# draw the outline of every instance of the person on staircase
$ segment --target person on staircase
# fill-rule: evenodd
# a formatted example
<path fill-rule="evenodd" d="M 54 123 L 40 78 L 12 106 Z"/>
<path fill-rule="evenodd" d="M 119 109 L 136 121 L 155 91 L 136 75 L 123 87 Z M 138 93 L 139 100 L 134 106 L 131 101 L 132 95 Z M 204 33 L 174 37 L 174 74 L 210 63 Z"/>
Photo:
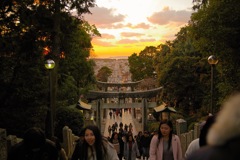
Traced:
<path fill-rule="evenodd" d="M 71 160 L 119 160 L 117 153 L 114 147 L 107 139 L 102 136 L 100 131 L 98 127 L 94 125 L 89 125 L 83 130 L 84 134 L 84 139 L 82 143 L 77 147 L 75 149 L 72 156 Z"/>
<path fill-rule="evenodd" d="M 182 151 L 180 140 L 178 136 L 174 134 L 173 133 L 173 125 L 171 121 L 169 120 L 162 120 L 160 123 L 158 131 L 158 134 L 153 136 L 150 145 L 150 160 L 163 160 L 161 159 L 168 160 L 183 160 Z"/>
<path fill-rule="evenodd" d="M 145 158 L 148 159 L 149 157 L 149 150 L 151 141 L 151 137 L 148 131 L 144 131 L 144 132 L 143 136 L 141 136 L 141 140 L 142 150 L 143 154 L 142 155 L 144 160 Z"/>
<path fill-rule="evenodd" d="M 124 144 L 124 154 L 125 160 L 136 160 L 136 158 L 140 156 L 140 155 L 137 144 L 134 140 L 133 136 L 132 134 L 128 134 L 126 138 L 126 142 Z"/>
<path fill-rule="evenodd" d="M 122 139 L 122 137 L 120 137 L 120 135 L 116 132 L 114 132 L 111 137 L 110 141 L 113 145 L 117 152 L 119 159 L 120 160 L 122 160 L 123 154 L 123 148 L 122 150 L 124 143 Z"/>

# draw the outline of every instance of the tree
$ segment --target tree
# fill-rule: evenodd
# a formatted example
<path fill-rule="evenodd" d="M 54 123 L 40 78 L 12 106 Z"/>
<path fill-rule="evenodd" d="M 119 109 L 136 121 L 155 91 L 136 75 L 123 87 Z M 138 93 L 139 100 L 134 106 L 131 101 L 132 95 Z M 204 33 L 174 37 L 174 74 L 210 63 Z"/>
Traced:
<path fill-rule="evenodd" d="M 185 56 L 178 56 L 180 57 L 171 56 L 171 58 L 166 59 L 167 63 L 166 61 L 163 66 L 162 64 L 162 69 L 159 70 L 159 82 L 161 86 L 164 86 L 163 101 L 172 107 L 176 107 L 177 109 L 183 113 L 189 113 L 189 111 L 195 109 L 199 109 L 202 105 L 201 101 L 204 93 L 201 86 L 199 82 L 199 77 L 195 74 L 196 64 L 198 63 L 199 59 L 200 58 Z"/>
<path fill-rule="evenodd" d="M 109 77 L 110 75 L 111 77 L 112 71 L 112 70 L 106 66 L 103 66 L 98 72 L 96 78 L 97 76 L 97 80 L 104 82 L 107 82 Z"/>
<path fill-rule="evenodd" d="M 69 1 L 61 0 L 49 1 L 50 0 L 33 1 L 24 0 L 12 1 L 4 0 L 0 2 L 0 63 L 0 71 L 1 75 L 0 80 L 0 97 L 1 107 L 8 110 L 10 117 L 1 116 L 0 125 L 7 128 L 15 128 L 19 126 L 15 126 L 13 122 L 11 125 L 6 124 L 2 119 L 11 119 L 17 121 L 22 118 L 22 114 L 15 115 L 16 111 L 22 112 L 29 111 L 32 107 L 38 111 L 42 110 L 46 112 L 47 97 L 48 95 L 48 75 L 43 65 L 45 59 L 52 58 L 56 63 L 54 78 L 54 93 L 60 93 L 60 98 L 66 99 L 60 99 L 56 98 L 58 105 L 63 105 L 75 102 L 79 96 L 79 88 L 83 88 L 87 85 L 94 82 L 92 62 L 87 60 L 92 47 L 91 42 L 91 37 L 99 34 L 95 26 L 91 26 L 80 18 L 82 13 L 90 13 L 89 7 L 94 7 L 94 0 L 83 0 Z M 73 17 L 71 13 L 75 8 L 77 12 L 77 17 Z M 28 127 L 32 127 L 33 123 L 28 122 Z M 82 72 L 81 77 L 76 75 Z M 66 93 L 71 91 L 71 95 Z M 79 70 L 79 65 L 82 68 Z M 38 121 L 42 123 L 45 121 Z M 58 86 L 60 89 L 58 92 Z M 31 121 L 35 121 L 33 118 Z"/>
<path fill-rule="evenodd" d="M 235 0 L 226 1 L 208 0 L 207 5 L 201 7 L 197 12 L 192 15 L 190 25 L 193 37 L 195 38 L 194 45 L 203 55 L 203 56 L 207 57 L 213 54 L 219 58 L 219 63 L 216 67 L 218 73 L 214 74 L 217 76 L 215 84 L 219 93 L 216 97 L 219 97 L 219 103 L 220 105 L 224 97 L 230 93 L 235 90 L 240 90 L 240 87 L 238 81 L 240 76 L 240 72 L 236 72 L 236 68 L 240 68 L 239 63 L 240 59 L 239 55 L 240 47 L 240 26 L 238 25 L 240 21 L 240 13 L 239 9 L 240 5 L 239 1 Z M 209 68 L 210 71 L 210 65 Z"/>
<path fill-rule="evenodd" d="M 145 47 L 145 49 L 140 52 L 139 55 L 139 56 L 135 53 L 131 55 L 128 59 L 130 68 L 130 71 L 132 75 L 132 81 L 136 81 L 145 79 L 146 78 L 154 77 L 155 75 L 154 70 L 155 72 L 155 69 L 153 65 L 153 58 L 155 57 L 156 51 L 156 47 L 152 46 L 148 46 L 150 47 Z"/>
<path fill-rule="evenodd" d="M 75 135 L 79 136 L 82 128 L 84 124 L 83 119 L 83 115 L 81 111 L 75 108 L 63 107 L 61 107 L 57 109 L 56 114 L 56 125 L 55 130 L 56 136 L 60 138 L 62 141 L 62 130 L 64 126 L 68 126 L 72 131 Z"/>

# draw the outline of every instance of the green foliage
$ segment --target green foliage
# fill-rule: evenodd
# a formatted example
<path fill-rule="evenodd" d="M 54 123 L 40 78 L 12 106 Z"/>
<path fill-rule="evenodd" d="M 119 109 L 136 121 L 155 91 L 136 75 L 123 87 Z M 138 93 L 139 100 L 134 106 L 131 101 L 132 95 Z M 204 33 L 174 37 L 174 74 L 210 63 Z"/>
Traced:
<path fill-rule="evenodd" d="M 157 48 L 152 46 L 148 46 L 150 47 L 145 47 L 145 49 L 139 53 L 139 55 L 138 57 L 136 53 L 133 54 L 128 58 L 130 71 L 132 75 L 132 81 L 137 81 L 152 77 L 156 76 L 155 75 L 154 71 L 155 71 L 153 64 L 154 63 L 153 58 L 155 55 Z"/>
<path fill-rule="evenodd" d="M 78 89 L 76 85 L 76 83 L 74 78 L 70 76 L 66 76 L 58 79 L 60 84 L 59 84 L 58 93 L 58 97 L 57 106 L 61 107 L 64 106 L 68 106 L 69 104 L 73 104 L 77 102 L 79 98 L 79 94 Z M 63 76 L 65 75 L 61 75 Z"/>
<path fill-rule="evenodd" d="M 200 114 L 195 116 L 200 117 L 207 114 L 209 108 L 210 100 L 211 72 L 211 67 L 207 61 L 208 56 L 214 54 L 219 58 L 219 62 L 214 69 L 214 98 L 214 111 L 217 111 L 226 96 L 232 92 L 240 90 L 240 86 L 238 82 L 240 76 L 240 72 L 236 72 L 236 68 L 240 68 L 240 58 L 239 54 L 240 48 L 240 28 L 239 24 L 240 20 L 240 9 L 239 11 L 240 3 L 236 0 L 225 1 L 211 0 L 194 0 L 194 9 L 197 11 L 192 14 L 191 19 L 188 25 L 184 27 L 176 34 L 176 38 L 172 42 L 168 41 L 164 44 L 158 45 L 153 60 L 154 67 L 158 77 L 159 85 L 164 87 L 163 95 L 161 96 L 161 100 L 171 106 L 174 106 L 182 115 L 187 116 L 191 113 Z M 133 75 L 133 79 L 141 79 L 146 73 L 140 69 L 143 68 L 144 60 L 140 58 L 143 54 L 145 57 L 147 52 L 141 51 L 138 57 L 136 53 L 129 57 L 130 70 Z"/>
<path fill-rule="evenodd" d="M 236 68 L 240 68 L 239 63 L 240 59 L 239 55 L 240 47 L 240 28 L 239 24 L 240 20 L 240 13 L 239 9 L 240 5 L 239 1 L 235 0 L 225 1 L 209 0 L 208 5 L 202 7 L 194 14 L 192 16 L 190 25 L 193 37 L 197 40 L 192 44 L 205 56 L 213 54 L 219 58 L 219 64 L 217 64 L 216 68 L 218 72 L 217 77 L 216 89 L 218 92 L 216 93 L 220 103 L 224 97 L 229 94 L 235 90 L 240 90 L 239 82 L 237 82 L 240 76 L 239 72 L 236 72 Z"/>
<path fill-rule="evenodd" d="M 213 0 L 211 0 L 207 3 L 203 2 L 198 9 L 198 11 L 192 14 L 191 21 L 188 26 L 181 29 L 176 38 L 173 42 L 173 56 L 191 56 L 200 57 L 199 61 L 194 65 L 196 68 L 194 75 L 199 77 L 199 81 L 197 82 L 199 90 L 193 94 L 200 93 L 196 96 L 200 98 L 198 103 L 201 107 L 205 108 L 209 107 L 210 100 L 210 67 L 207 61 L 207 57 L 212 54 L 216 55 L 220 59 L 220 63 L 216 66 L 214 82 L 215 84 L 215 97 L 219 98 L 214 99 L 216 104 L 219 106 L 223 100 L 226 95 L 231 93 L 234 89 L 239 90 L 239 86 L 236 81 L 239 76 L 238 72 L 233 74 L 234 70 L 233 68 L 239 67 L 239 55 L 237 58 L 236 55 L 239 51 L 239 43 L 237 46 L 236 42 L 239 42 L 239 32 L 235 32 L 239 29 L 239 25 L 235 25 L 239 22 L 239 10 L 237 10 L 240 4 L 236 1 L 230 1 L 226 2 Z M 170 59 L 169 57 L 166 64 L 168 64 Z M 235 18 L 230 18 L 233 14 Z M 194 104 L 193 107 L 197 107 Z"/>
<path fill-rule="evenodd" d="M 4 128 L 7 129 L 7 133 L 10 134 L 16 135 L 19 137 L 23 137 L 25 131 L 30 128 L 33 127 L 39 127 L 43 129 L 44 130 L 45 125 L 45 121 L 47 109 L 48 108 L 44 106 L 40 106 L 38 107 L 29 107 L 31 108 L 23 107 L 18 107 L 12 108 L 14 107 L 5 108 L 1 108 L 0 117 L 0 128 Z"/>
<path fill-rule="evenodd" d="M 48 105 L 49 85 L 48 73 L 44 67 L 44 60 L 48 58 L 54 59 L 56 66 L 53 72 L 53 91 L 56 108 L 60 106 L 68 106 L 77 102 L 82 90 L 86 91 L 91 85 L 95 81 L 93 67 L 93 63 L 87 59 L 92 48 L 91 41 L 93 36 L 98 36 L 100 35 L 96 27 L 78 18 L 72 16 L 70 13 L 75 8 L 79 18 L 82 13 L 90 13 L 89 8 L 95 6 L 94 0 L 56 1 L 41 0 L 38 5 L 33 2 L 35 1 L 23 0 L 21 1 L 1 1 L 0 4 L 0 69 L 0 108 L 5 110 L 10 113 L 15 110 L 19 111 L 19 114 L 15 116 L 0 116 L 1 127 L 6 128 L 12 133 L 16 130 L 16 135 L 21 130 L 33 125 L 38 125 L 44 128 L 44 121 L 41 116 L 36 116 L 36 119 L 27 119 L 32 114 L 36 114 L 32 108 L 37 108 Z M 49 48 L 48 56 L 43 55 L 45 46 Z M 24 110 L 27 113 L 20 112 Z M 25 124 L 29 121 L 29 125 Z"/>
<path fill-rule="evenodd" d="M 159 124 L 158 120 L 157 122 L 148 122 L 147 125 L 147 131 L 152 132 L 156 130 L 158 130 Z"/>
<path fill-rule="evenodd" d="M 164 86 L 164 90 L 163 97 L 165 103 L 170 104 L 173 108 L 173 106 L 177 107 L 177 109 L 184 113 L 188 113 L 190 109 L 190 106 L 193 105 L 196 109 L 202 106 L 201 105 L 200 101 L 201 102 L 200 98 L 201 98 L 203 93 L 202 88 L 199 82 L 200 81 L 198 76 L 195 72 L 199 58 L 189 57 L 185 56 L 179 57 L 172 55 L 171 58 L 165 58 L 162 64 L 159 64 L 158 74 L 159 76 L 159 83 Z"/>
<path fill-rule="evenodd" d="M 112 70 L 106 66 L 104 66 L 101 68 L 100 69 L 97 74 L 97 76 L 96 76 L 99 81 L 106 82 L 108 81 L 109 76 L 111 76 L 112 72 Z"/>
<path fill-rule="evenodd" d="M 141 60 L 139 56 L 138 57 L 136 53 L 135 53 L 133 54 L 129 57 L 128 58 L 130 71 L 132 75 L 132 81 L 142 80 L 143 78 L 143 74 L 140 72 L 138 71 L 142 70 L 143 66 L 142 58 Z"/>
<path fill-rule="evenodd" d="M 55 135 L 61 139 L 62 141 L 62 130 L 64 126 L 68 126 L 72 131 L 75 135 L 80 135 L 81 130 L 84 124 L 83 119 L 83 115 L 81 111 L 75 108 L 65 107 L 61 107 L 56 110 L 56 120 L 55 131 Z"/>

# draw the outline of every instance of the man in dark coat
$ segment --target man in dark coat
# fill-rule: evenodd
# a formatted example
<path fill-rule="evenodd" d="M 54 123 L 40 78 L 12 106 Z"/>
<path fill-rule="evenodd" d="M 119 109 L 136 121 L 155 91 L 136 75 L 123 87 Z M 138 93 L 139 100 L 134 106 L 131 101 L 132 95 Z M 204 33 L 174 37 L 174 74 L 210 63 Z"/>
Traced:
<path fill-rule="evenodd" d="M 142 145 L 142 153 L 143 159 L 146 158 L 148 159 L 149 157 L 149 152 L 151 140 L 151 136 L 150 136 L 148 131 L 144 131 L 143 137 L 142 135 L 140 140 Z"/>

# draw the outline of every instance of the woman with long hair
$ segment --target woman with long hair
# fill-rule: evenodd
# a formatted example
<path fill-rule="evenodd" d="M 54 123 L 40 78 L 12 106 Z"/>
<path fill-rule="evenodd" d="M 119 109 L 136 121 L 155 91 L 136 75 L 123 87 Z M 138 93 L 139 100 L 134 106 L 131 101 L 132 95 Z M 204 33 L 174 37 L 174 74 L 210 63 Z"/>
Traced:
<path fill-rule="evenodd" d="M 89 125 L 83 130 L 84 134 L 84 139 L 80 146 L 76 147 L 73 154 L 72 159 L 73 160 L 119 160 L 117 153 L 114 147 L 107 139 L 102 137 L 101 133 L 98 127 L 93 125 Z"/>
<path fill-rule="evenodd" d="M 135 141 L 132 134 L 128 134 L 126 138 L 126 141 L 124 145 L 124 154 L 125 160 L 136 160 L 136 158 L 140 156 L 139 150 L 138 149 L 137 142 L 135 142 Z"/>
<path fill-rule="evenodd" d="M 123 148 L 122 150 L 124 143 L 123 141 L 117 132 L 115 132 L 112 134 L 112 138 L 111 136 L 110 141 L 113 145 L 117 152 L 119 159 L 120 160 L 122 160 L 123 152 Z"/>
<path fill-rule="evenodd" d="M 160 123 L 157 135 L 154 135 L 151 141 L 150 148 L 150 160 L 181 160 L 182 158 L 182 152 L 180 140 L 178 136 L 174 134 L 173 133 L 173 125 L 171 121 L 169 120 L 162 120 Z"/>

